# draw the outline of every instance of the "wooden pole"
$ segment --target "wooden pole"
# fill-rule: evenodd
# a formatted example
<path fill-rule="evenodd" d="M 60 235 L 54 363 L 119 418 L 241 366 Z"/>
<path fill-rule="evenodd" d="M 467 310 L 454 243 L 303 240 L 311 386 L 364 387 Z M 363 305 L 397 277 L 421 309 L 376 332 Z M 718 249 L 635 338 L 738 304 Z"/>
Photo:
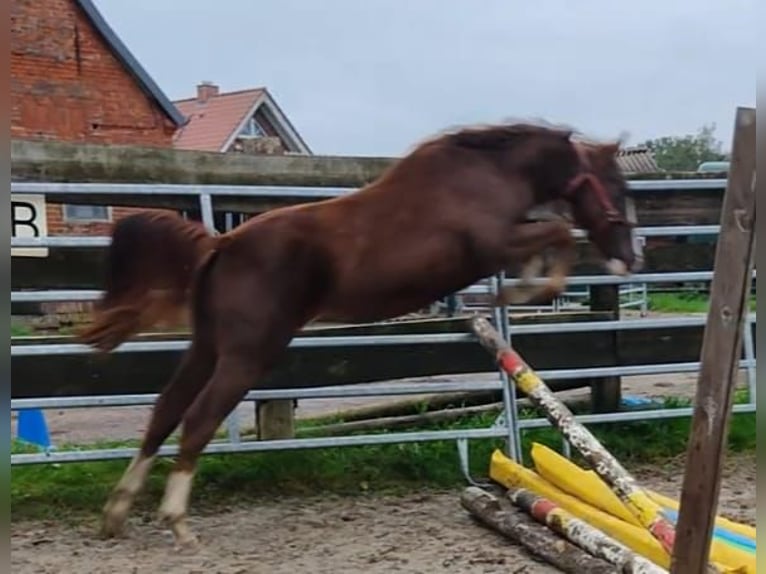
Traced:
<path fill-rule="evenodd" d="M 273 440 L 290 439 L 295 438 L 294 403 L 292 399 L 279 399 L 277 400 L 259 401 L 256 403 L 257 413 L 257 435 L 260 440 Z"/>
<path fill-rule="evenodd" d="M 620 408 L 622 397 L 620 376 L 611 376 L 592 379 L 590 384 L 591 390 L 591 400 L 593 412 L 598 413 L 617 412 Z M 591 298 L 589 307 L 593 311 L 606 311 L 612 314 L 611 320 L 619 320 L 620 314 L 619 285 L 595 285 L 590 287 Z M 614 364 L 619 364 L 619 332 L 615 331 L 610 337 L 611 354 L 613 354 Z"/>
<path fill-rule="evenodd" d="M 729 424 L 741 353 L 742 335 L 752 274 L 755 245 L 755 206 L 756 110 L 751 108 L 737 108 L 731 165 L 721 216 L 721 227 L 718 238 L 708 317 L 701 352 L 701 362 L 677 528 L 677 536 L 671 567 L 672 574 L 699 574 L 705 571 L 706 560 L 709 554 L 719 495 L 722 466 L 724 462 Z"/>
<path fill-rule="evenodd" d="M 501 390 L 483 390 L 481 391 L 467 391 L 453 392 L 389 401 L 383 403 L 357 407 L 327 415 L 323 415 L 312 419 L 312 423 L 319 424 L 325 424 L 325 419 L 340 420 L 344 423 L 383 418 L 408 416 L 450 408 L 461 408 L 499 402 L 502 398 Z"/>
<path fill-rule="evenodd" d="M 508 496 L 514 504 L 525 511 L 538 521 L 592 555 L 602 559 L 617 567 L 617 571 L 626 574 L 668 574 L 666 570 L 640 555 L 601 531 L 563 509 L 553 502 L 527 489 L 520 488 L 510 490 Z"/>
<path fill-rule="evenodd" d="M 484 490 L 472 486 L 467 488 L 461 493 L 460 504 L 478 520 L 526 549 L 532 554 L 565 572 L 575 574 L 589 573 L 594 574 L 615 574 L 615 567 L 604 560 L 591 556 L 578 547 L 557 535 L 525 514 L 522 510 Z"/>
<path fill-rule="evenodd" d="M 313 426 L 301 430 L 306 434 L 317 434 L 323 436 L 332 436 L 343 435 L 353 432 L 368 432 L 384 430 L 391 430 L 430 424 L 451 422 L 467 416 L 490 413 L 500 413 L 503 409 L 503 402 L 479 405 L 438 410 L 418 414 L 384 417 Z"/>

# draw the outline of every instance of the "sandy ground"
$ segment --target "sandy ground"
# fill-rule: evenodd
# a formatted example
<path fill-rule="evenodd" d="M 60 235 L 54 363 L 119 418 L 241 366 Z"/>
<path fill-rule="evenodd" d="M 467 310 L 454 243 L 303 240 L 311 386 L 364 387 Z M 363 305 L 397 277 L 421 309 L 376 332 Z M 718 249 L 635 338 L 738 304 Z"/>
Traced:
<path fill-rule="evenodd" d="M 493 573 L 549 574 L 559 571 L 539 562 L 522 549 L 474 521 L 459 505 L 459 491 L 388 497 L 369 496 L 353 498 L 280 499 L 204 515 L 193 512 L 192 523 L 202 538 L 203 547 L 195 556 L 173 552 L 169 533 L 157 527 L 150 517 L 134 517 L 124 539 L 105 541 L 95 536 L 95 523 L 72 528 L 53 523 L 13 523 L 11 541 L 11 572 L 22 574 L 87 574 L 154 574 L 160 572 L 171 574 L 257 574 L 428 573 L 474 574 Z M 720 513 L 738 521 L 755 524 L 756 498 L 755 494 L 756 466 L 755 456 L 736 456 L 727 461 L 722 487 Z M 631 469 L 644 485 L 676 498 L 680 489 L 682 461 L 664 467 Z"/>

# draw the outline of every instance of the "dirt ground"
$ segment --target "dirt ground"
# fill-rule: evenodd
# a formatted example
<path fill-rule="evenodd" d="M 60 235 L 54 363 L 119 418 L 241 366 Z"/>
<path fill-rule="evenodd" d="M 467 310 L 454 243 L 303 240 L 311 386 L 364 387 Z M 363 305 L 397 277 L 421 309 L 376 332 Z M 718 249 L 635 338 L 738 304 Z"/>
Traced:
<path fill-rule="evenodd" d="M 419 573 L 484 574 L 495 573 L 552 574 L 559 571 L 539 562 L 521 548 L 474 521 L 459 504 L 459 490 L 392 497 L 369 496 L 352 498 L 326 497 L 272 500 L 258 505 L 227 509 L 219 514 L 192 513 L 192 522 L 204 545 L 196 555 L 174 553 L 169 533 L 157 527 L 150 517 L 134 516 L 124 539 L 103 541 L 95 533 L 95 523 L 71 528 L 52 523 L 13 523 L 11 537 L 11 571 L 20 574 L 156 574 L 272 574 Z M 727 461 L 722 487 L 720 513 L 733 519 L 755 525 L 756 460 L 754 456 L 736 456 Z M 666 467 L 631 469 L 643 484 L 670 496 L 678 497 L 683 467 L 680 460 Z"/>

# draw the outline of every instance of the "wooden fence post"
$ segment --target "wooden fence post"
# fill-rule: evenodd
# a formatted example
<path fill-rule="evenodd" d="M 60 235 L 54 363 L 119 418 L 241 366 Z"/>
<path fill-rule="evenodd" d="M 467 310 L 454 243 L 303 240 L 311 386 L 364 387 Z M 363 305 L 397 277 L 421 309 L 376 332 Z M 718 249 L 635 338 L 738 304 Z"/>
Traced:
<path fill-rule="evenodd" d="M 267 440 L 290 439 L 295 438 L 294 413 L 294 403 L 292 399 L 281 399 L 275 400 L 258 401 L 256 404 L 257 414 L 257 435 L 259 440 Z"/>
<path fill-rule="evenodd" d="M 592 412 L 599 413 L 615 412 L 619 410 L 622 398 L 621 389 L 621 376 L 609 376 L 607 377 L 593 378 L 590 382 Z M 618 320 L 620 316 L 619 285 L 592 285 L 590 289 L 590 311 L 607 311 L 611 313 L 610 320 Z M 611 350 L 615 363 L 619 363 L 619 350 L 618 339 L 619 333 L 615 331 L 609 335 Z"/>
<path fill-rule="evenodd" d="M 747 312 L 755 246 L 755 204 L 756 110 L 752 108 L 737 108 L 731 164 L 721 216 L 721 226 L 718 239 L 708 315 L 701 353 L 701 362 L 677 528 L 671 570 L 672 574 L 700 574 L 706 571 L 719 495 L 722 466 L 726 450 L 728 429 L 741 354 L 743 324 Z"/>

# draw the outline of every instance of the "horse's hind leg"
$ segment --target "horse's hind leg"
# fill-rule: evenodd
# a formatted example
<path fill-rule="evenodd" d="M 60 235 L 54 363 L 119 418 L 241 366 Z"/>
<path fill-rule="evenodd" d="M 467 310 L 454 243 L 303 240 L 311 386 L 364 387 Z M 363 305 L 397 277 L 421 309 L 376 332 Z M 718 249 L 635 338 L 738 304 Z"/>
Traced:
<path fill-rule="evenodd" d="M 161 393 L 156 402 L 138 454 L 134 457 L 118 483 L 112 491 L 103 511 L 102 534 L 109 537 L 119 535 L 135 498 L 144 485 L 157 452 L 162 444 L 179 424 L 186 409 L 194 400 L 214 370 L 215 356 L 211 345 L 197 338 L 184 356 L 181 363 L 166 387 Z"/>
<path fill-rule="evenodd" d="M 233 345 L 221 344 L 217 363 L 213 375 L 184 415 L 180 451 L 174 467 L 169 475 L 164 496 L 159 509 L 159 517 L 173 531 L 177 548 L 196 548 L 197 539 L 188 526 L 186 518 L 193 480 L 199 456 L 206 447 L 225 418 L 237 405 L 256 381 L 268 371 L 281 351 L 286 348 L 297 326 L 280 320 L 266 321 L 261 317 L 257 322 L 248 324 L 246 329 L 242 329 L 243 325 L 227 322 L 229 329 L 225 337 L 232 338 L 232 333 L 239 333 Z"/>

